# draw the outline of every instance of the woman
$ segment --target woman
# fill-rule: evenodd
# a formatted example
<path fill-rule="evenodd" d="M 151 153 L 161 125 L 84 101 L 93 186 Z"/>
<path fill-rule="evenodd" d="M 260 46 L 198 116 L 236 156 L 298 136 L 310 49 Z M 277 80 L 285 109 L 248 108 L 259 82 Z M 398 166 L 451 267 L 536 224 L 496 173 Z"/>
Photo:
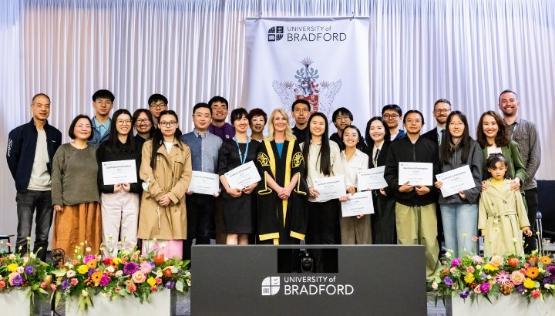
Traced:
<path fill-rule="evenodd" d="M 302 150 L 304 159 L 306 162 L 306 178 L 308 189 L 308 217 L 307 240 L 307 244 L 339 244 L 341 240 L 340 229 L 341 208 L 339 200 L 335 199 L 322 201 L 316 201 L 319 195 L 318 191 L 315 187 L 314 182 L 316 179 L 336 176 L 343 176 L 343 169 L 341 165 L 340 152 L 339 146 L 333 141 L 330 142 L 328 136 L 328 124 L 326 116 L 320 112 L 311 113 L 308 123 L 308 133 Z"/>
<path fill-rule="evenodd" d="M 55 218 L 52 249 L 58 248 L 63 250 L 67 258 L 74 257 L 76 246 L 91 248 L 91 253 L 97 254 L 100 248 L 102 232 L 101 211 L 97 182 L 98 165 L 96 158 L 96 146 L 86 143 L 93 138 L 92 127 L 92 121 L 86 115 L 79 115 L 71 122 L 68 134 L 72 141 L 61 146 L 54 155 L 52 169 L 52 201 L 55 212 Z"/>
<path fill-rule="evenodd" d="M 483 158 L 482 175 L 487 176 L 487 171 L 485 163 L 490 155 L 495 154 L 502 154 L 508 162 L 507 178 L 514 179 L 511 186 L 513 190 L 518 191 L 527 177 L 526 171 L 519 152 L 517 143 L 508 139 L 505 126 L 500 116 L 495 111 L 487 111 L 481 115 L 478 125 L 477 132 L 477 140 L 481 147 L 483 152 Z"/>
<path fill-rule="evenodd" d="M 296 140 L 292 133 L 288 117 L 284 109 L 276 109 L 271 112 L 269 123 L 269 135 L 258 148 L 256 163 L 262 178 L 258 185 L 257 192 L 257 218 L 258 238 L 261 243 L 286 244 L 296 244 L 305 239 L 306 227 L 306 211 L 305 207 L 306 197 L 306 187 L 303 182 L 301 173 L 304 167 L 304 159 Z"/>
<path fill-rule="evenodd" d="M 356 147 L 362 140 L 359 130 L 354 125 L 349 125 L 343 130 L 342 140 L 345 147 L 341 152 L 341 160 L 344 169 L 346 189 L 347 193 L 352 194 L 357 192 L 357 173 L 367 169 L 369 165 L 369 156 Z M 370 215 L 357 215 L 359 216 L 345 217 L 341 217 L 341 240 L 342 244 L 371 244 L 371 230 Z"/>
<path fill-rule="evenodd" d="M 256 157 L 259 142 L 255 140 L 251 140 L 247 135 L 247 131 L 249 126 L 248 113 L 244 108 L 239 108 L 232 111 L 230 116 L 232 125 L 235 129 L 235 136 L 231 139 L 226 139 L 220 148 L 218 158 L 218 171 L 223 189 L 222 192 L 222 197 L 224 201 L 224 220 L 227 233 L 226 242 L 229 245 L 246 245 L 249 241 L 249 236 L 253 231 L 252 222 L 253 224 L 252 199 L 252 193 L 259 183 L 254 183 L 244 188 L 234 188 L 230 187 L 224 175 L 227 172 L 239 166 L 254 160 Z"/>
<path fill-rule="evenodd" d="M 440 206 L 446 248 L 451 249 L 456 257 L 476 254 L 476 243 L 474 239 L 477 234 L 478 208 L 478 200 L 481 188 L 482 172 L 483 161 L 481 148 L 469 135 L 469 129 L 466 116 L 459 111 L 454 111 L 449 114 L 446 123 L 446 132 L 440 147 L 440 153 L 441 173 L 465 166 L 470 168 L 476 187 L 446 197 L 440 194 L 438 201 Z M 441 181 L 435 181 L 435 187 L 439 189 L 444 185 Z"/>
<path fill-rule="evenodd" d="M 146 109 L 137 109 L 133 114 L 133 125 L 136 129 L 137 133 L 135 137 L 135 142 L 137 146 L 139 154 L 141 153 L 142 147 L 145 141 L 151 139 L 153 135 L 154 129 L 154 122 L 153 117 L 150 111 Z"/>
<path fill-rule="evenodd" d="M 139 181 L 139 175 L 140 157 L 132 133 L 132 120 L 130 112 L 124 109 L 120 109 L 113 113 L 109 139 L 101 144 L 97 150 L 98 172 L 98 183 L 101 194 L 103 241 L 107 254 L 113 256 L 117 255 L 119 249 L 131 250 L 137 245 L 137 235 L 139 200 L 139 196 L 141 192 L 141 185 Z M 135 167 L 136 181 L 132 183 L 125 183 L 105 184 L 103 176 L 102 163 L 119 160 L 133 160 Z"/>
<path fill-rule="evenodd" d="M 182 257 L 182 244 L 187 235 L 185 195 L 192 176 L 191 155 L 189 147 L 182 143 L 180 139 L 181 133 L 178 127 L 178 116 L 173 110 L 161 111 L 158 127 L 154 133 L 153 139 L 145 142 L 142 151 L 142 158 L 140 170 L 140 177 L 143 182 L 143 192 L 140 209 L 138 237 L 143 239 L 143 253 L 151 251 L 157 251 L 167 257 Z"/>

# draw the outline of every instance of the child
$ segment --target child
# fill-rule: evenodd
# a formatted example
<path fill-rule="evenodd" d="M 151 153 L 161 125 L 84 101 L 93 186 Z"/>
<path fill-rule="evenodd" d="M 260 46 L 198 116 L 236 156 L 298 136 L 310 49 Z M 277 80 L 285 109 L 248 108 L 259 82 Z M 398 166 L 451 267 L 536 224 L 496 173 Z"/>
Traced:
<path fill-rule="evenodd" d="M 506 159 L 501 154 L 493 154 L 487 160 L 487 170 L 491 177 L 486 182 L 487 189 L 482 192 L 479 204 L 479 220 L 478 227 L 484 237 L 484 256 L 488 257 L 496 255 L 507 255 L 512 254 L 524 256 L 521 228 L 526 236 L 531 236 L 530 224 L 526 214 L 526 211 L 522 196 L 520 192 L 511 190 L 511 180 L 505 178 L 508 166 Z"/>

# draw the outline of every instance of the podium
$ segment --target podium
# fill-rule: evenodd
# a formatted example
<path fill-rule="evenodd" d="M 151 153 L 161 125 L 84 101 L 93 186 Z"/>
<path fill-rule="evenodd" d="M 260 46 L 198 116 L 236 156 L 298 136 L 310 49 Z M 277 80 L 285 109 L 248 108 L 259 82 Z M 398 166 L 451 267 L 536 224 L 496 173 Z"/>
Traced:
<path fill-rule="evenodd" d="M 272 245 L 232 246 L 200 245 L 192 248 L 192 263 L 191 312 L 195 315 L 426 315 L 426 287 L 424 246 L 377 245 Z"/>

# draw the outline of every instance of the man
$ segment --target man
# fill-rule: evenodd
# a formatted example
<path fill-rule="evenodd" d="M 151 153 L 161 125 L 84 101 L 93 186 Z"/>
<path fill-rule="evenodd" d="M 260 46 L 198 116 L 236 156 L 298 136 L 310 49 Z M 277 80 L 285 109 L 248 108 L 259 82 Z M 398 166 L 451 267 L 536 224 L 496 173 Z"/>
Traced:
<path fill-rule="evenodd" d="M 342 134 L 344 129 L 352 123 L 353 119 L 353 115 L 348 109 L 344 107 L 340 107 L 333 112 L 332 117 L 332 121 L 335 126 L 337 131 L 330 136 L 330 140 L 331 140 L 337 143 L 342 151 L 345 147 L 342 140 Z"/>
<path fill-rule="evenodd" d="M 209 132 L 219 137 L 223 140 L 226 139 L 230 139 L 234 137 L 235 133 L 234 127 L 225 121 L 227 117 L 228 111 L 228 101 L 224 98 L 220 96 L 215 96 L 209 100 L 208 104 L 212 111 L 212 123 L 209 128 Z"/>
<path fill-rule="evenodd" d="M 164 95 L 156 93 L 151 95 L 148 100 L 149 110 L 153 116 L 154 124 L 155 129 L 158 125 L 159 118 L 161 112 L 167 110 L 168 108 L 168 100 Z"/>
<path fill-rule="evenodd" d="M 400 125 L 402 114 L 402 109 L 398 105 L 394 104 L 387 104 L 382 109 L 382 117 L 386 123 L 389 129 L 390 129 L 391 141 L 395 141 L 405 137 L 405 132 L 399 128 L 399 123 Z"/>
<path fill-rule="evenodd" d="M 267 121 L 267 115 L 261 108 L 256 108 L 249 111 L 248 117 L 249 123 L 251 130 L 251 139 L 258 140 L 256 141 L 262 142 L 264 138 L 263 132 Z"/>
<path fill-rule="evenodd" d="M 439 162 L 437 154 L 437 144 L 419 135 L 424 123 L 423 114 L 416 110 L 410 110 L 405 115 L 403 120 L 406 130 L 406 136 L 392 143 L 386 161 L 386 167 L 384 176 L 391 190 L 396 201 L 395 212 L 398 243 L 402 245 L 420 244 L 425 246 L 426 266 L 426 279 L 431 280 L 437 267 L 439 248 L 437 239 L 436 192 L 434 186 L 417 186 L 406 183 L 399 184 L 399 162 L 406 162 L 433 163 L 433 176 L 437 175 L 439 168 Z M 434 179 L 429 179 L 431 183 Z"/>
<path fill-rule="evenodd" d="M 205 103 L 199 103 L 194 106 L 192 115 L 194 127 L 193 131 L 182 136 L 182 141 L 189 146 L 191 151 L 192 163 L 192 170 L 213 173 L 217 173 L 218 156 L 218 152 L 222 142 L 220 138 L 207 131 L 212 120 L 211 108 Z M 190 259 L 191 251 L 192 239 L 196 237 L 196 244 L 210 244 L 210 239 L 214 234 L 214 196 L 200 194 L 196 194 L 188 192 L 186 197 L 187 213 L 187 227 L 188 237 L 184 244 L 184 258 Z"/>
<path fill-rule="evenodd" d="M 109 135 L 111 123 L 110 113 L 112 109 L 115 97 L 111 91 L 103 89 L 95 92 L 92 97 L 93 105 L 92 103 L 95 113 L 92 119 L 93 137 L 89 142 L 91 144 L 99 144 L 103 142 L 109 138 Z"/>
<path fill-rule="evenodd" d="M 511 90 L 503 90 L 499 96 L 499 107 L 503 114 L 503 120 L 507 128 L 509 138 L 517 143 L 522 160 L 525 166 L 528 178 L 520 187 L 524 191 L 529 221 L 534 226 L 538 203 L 537 186 L 535 175 L 539 167 L 541 158 L 541 152 L 540 143 L 537 130 L 533 123 L 523 119 L 518 116 L 518 111 L 520 104 L 517 93 Z M 537 248 L 535 236 L 530 237 L 525 237 L 525 252 L 529 253 Z"/>
<path fill-rule="evenodd" d="M 298 143 L 304 142 L 308 136 L 309 130 L 307 126 L 308 120 L 310 116 L 311 107 L 309 102 L 303 99 L 299 99 L 294 101 L 291 107 L 293 117 L 295 121 L 295 125 L 292 129 L 294 135 L 297 139 Z"/>
<path fill-rule="evenodd" d="M 449 100 L 445 99 L 438 99 L 434 104 L 433 111 L 433 115 L 435 119 L 437 124 L 436 128 L 429 131 L 422 135 L 424 137 L 436 142 L 440 145 L 442 141 L 442 139 L 446 126 L 447 118 L 451 111 L 451 104 Z"/>
<path fill-rule="evenodd" d="M 47 119 L 50 112 L 50 99 L 46 94 L 40 93 L 33 96 L 31 105 L 32 117 L 31 121 L 12 130 L 9 134 L 8 146 L 6 156 L 9 168 L 16 185 L 17 193 L 16 197 L 18 222 L 16 246 L 16 252 L 25 253 L 29 250 L 28 239 L 31 235 L 33 217 L 36 209 L 35 234 L 35 241 L 33 250 L 41 260 L 45 261 L 48 244 L 49 231 L 51 225 L 53 212 L 51 194 L 51 165 L 54 154 L 61 144 L 61 132 L 53 126 L 49 125 Z"/>

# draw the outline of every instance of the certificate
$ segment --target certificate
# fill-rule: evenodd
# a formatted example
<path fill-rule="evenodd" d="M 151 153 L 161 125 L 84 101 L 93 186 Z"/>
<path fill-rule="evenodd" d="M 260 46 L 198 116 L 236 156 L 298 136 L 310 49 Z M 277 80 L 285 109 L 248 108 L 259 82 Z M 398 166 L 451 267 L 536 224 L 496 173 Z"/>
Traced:
<path fill-rule="evenodd" d="M 318 191 L 319 193 L 318 197 L 314 199 L 314 202 L 325 202 L 333 199 L 337 199 L 342 196 L 346 195 L 346 189 L 343 175 L 339 177 L 329 177 L 319 178 L 313 179 L 313 183 L 314 189 Z"/>
<path fill-rule="evenodd" d="M 374 209 L 372 199 L 372 195 L 371 191 L 364 191 L 362 192 L 357 192 L 350 196 L 350 199 L 344 202 L 341 202 L 342 217 L 350 217 L 359 215 L 372 214 L 374 213 Z"/>
<path fill-rule="evenodd" d="M 249 161 L 249 162 L 241 165 L 225 173 L 224 175 L 231 189 L 243 189 L 251 185 L 260 181 L 261 179 L 260 175 L 253 161 Z"/>
<path fill-rule="evenodd" d="M 188 191 L 199 194 L 214 195 L 219 193 L 219 178 L 218 174 L 211 173 L 198 171 L 192 171 L 192 177 L 189 186 Z"/>
<path fill-rule="evenodd" d="M 475 183 L 470 169 L 468 165 L 467 165 L 436 175 L 437 179 L 442 182 L 441 190 L 443 197 L 447 197 L 456 194 L 461 191 L 470 189 L 475 187 Z"/>
<path fill-rule="evenodd" d="M 384 188 L 388 186 L 388 185 L 384 177 L 385 166 L 382 166 L 374 168 L 368 169 L 361 171 L 357 174 L 357 188 L 359 191 L 372 190 Z"/>
<path fill-rule="evenodd" d="M 137 171 L 136 160 L 132 159 L 128 160 L 120 160 L 114 161 L 102 162 L 102 173 L 103 181 L 104 185 L 110 185 L 128 183 L 137 183 Z"/>
<path fill-rule="evenodd" d="M 408 182 L 409 185 L 416 186 L 433 186 L 433 163 L 406 162 L 399 162 L 399 173 L 398 177 L 400 186 Z"/>

